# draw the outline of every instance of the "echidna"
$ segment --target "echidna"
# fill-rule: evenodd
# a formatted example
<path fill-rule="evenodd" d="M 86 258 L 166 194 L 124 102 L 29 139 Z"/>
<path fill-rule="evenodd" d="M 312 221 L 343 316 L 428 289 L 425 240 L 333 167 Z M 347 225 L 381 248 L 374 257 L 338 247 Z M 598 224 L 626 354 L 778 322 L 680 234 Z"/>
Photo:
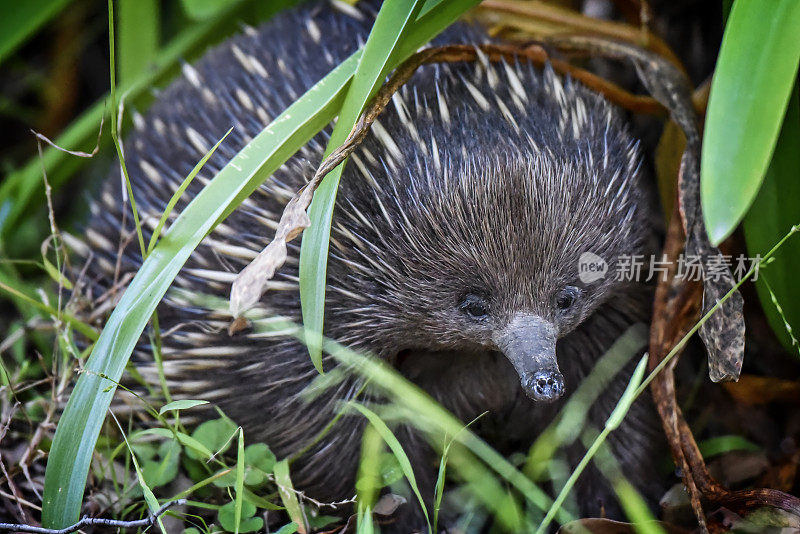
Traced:
<path fill-rule="evenodd" d="M 325 334 L 352 348 L 385 359 L 466 422 L 487 411 L 475 428 L 501 451 L 525 450 L 556 413 L 555 400 L 576 387 L 601 355 L 631 324 L 647 320 L 647 288 L 612 275 L 618 258 L 640 253 L 651 231 L 644 216 L 639 150 L 615 108 L 583 86 L 520 59 L 516 62 L 433 65 L 422 68 L 396 96 L 346 166 L 336 203 L 329 260 Z M 334 419 L 339 403 L 357 394 L 361 385 L 354 377 L 308 402 L 302 393 L 317 375 L 305 347 L 293 337 L 258 327 L 228 336 L 229 315 L 203 297 L 227 298 L 233 278 L 269 242 L 285 202 L 311 177 L 320 161 L 329 133 L 322 132 L 292 158 L 207 237 L 186 264 L 159 309 L 166 377 L 172 395 L 211 400 L 244 429 L 250 441 L 265 441 L 280 457 L 309 448 L 293 465 L 293 483 L 318 500 L 338 500 L 352 496 L 364 421 L 352 415 L 341 418 L 319 443 L 312 440 Z M 305 6 L 281 14 L 259 29 L 248 29 L 209 52 L 161 94 L 146 116 L 135 115 L 135 130 L 124 143 L 127 166 L 146 232 L 151 232 L 171 196 L 198 160 L 232 126 L 233 131 L 177 205 L 176 212 L 254 135 L 358 46 L 368 34 L 372 15 L 367 10 L 343 13 L 326 6 Z M 84 239 L 92 258 L 87 277 L 95 299 L 141 264 L 129 215 L 121 228 L 123 206 L 117 172 L 96 204 Z M 264 320 L 278 315 L 300 323 L 297 262 L 299 245 L 292 243 L 289 260 L 259 304 Z M 647 416 L 633 415 L 611 443 L 627 474 L 643 473 L 651 464 Z M 624 376 L 610 385 L 590 411 L 591 423 L 600 428 L 625 384 Z M 609 275 L 582 283 L 578 260 L 585 251 L 607 260 Z M 426 443 L 413 431 L 402 431 L 405 449 L 421 472 L 428 468 Z M 449 31 L 444 40 L 475 39 L 476 29 Z M 594 507 L 598 482 L 586 484 L 582 503 Z M 141 374 L 157 383 L 155 367 L 140 363 Z M 141 345 L 138 359 L 148 359 L 149 347 Z"/>

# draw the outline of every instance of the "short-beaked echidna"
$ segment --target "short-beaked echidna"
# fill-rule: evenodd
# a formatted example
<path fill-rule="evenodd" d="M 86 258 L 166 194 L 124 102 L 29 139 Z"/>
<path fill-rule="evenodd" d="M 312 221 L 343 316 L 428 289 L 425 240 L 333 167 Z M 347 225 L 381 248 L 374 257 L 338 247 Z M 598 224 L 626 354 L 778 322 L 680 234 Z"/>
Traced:
<path fill-rule="evenodd" d="M 473 428 L 501 451 L 525 450 L 557 412 L 558 403 L 543 403 L 577 387 L 596 361 L 630 325 L 648 318 L 647 289 L 612 275 L 618 258 L 640 253 L 650 231 L 644 216 L 639 150 L 613 106 L 579 84 L 520 60 L 512 62 L 443 64 L 423 67 L 395 97 L 346 166 L 336 202 L 329 257 L 325 334 L 351 348 L 385 359 L 466 422 L 488 411 Z M 211 400 L 244 429 L 249 441 L 265 441 L 279 457 L 309 448 L 291 467 L 294 485 L 318 500 L 338 500 L 352 496 L 364 421 L 356 416 L 343 416 L 319 442 L 311 443 L 362 385 L 357 378 L 347 379 L 308 402 L 303 392 L 317 376 L 305 346 L 293 337 L 260 327 L 256 319 L 249 330 L 228 336 L 229 314 L 222 308 L 203 305 L 203 294 L 227 299 L 233 278 L 269 242 L 286 201 L 311 177 L 320 161 L 329 133 L 321 133 L 293 157 L 205 239 L 188 261 L 159 308 L 165 373 L 172 396 Z M 300 95 L 358 47 L 369 32 L 371 13 L 342 13 L 327 6 L 305 6 L 281 14 L 258 30 L 250 28 L 207 53 L 162 93 L 145 116 L 134 115 L 135 130 L 124 143 L 127 166 L 147 239 L 172 195 L 195 164 L 231 126 L 233 130 L 179 202 L 175 214 L 247 142 Z M 82 248 L 93 257 L 86 275 L 93 298 L 105 293 L 142 263 L 129 215 L 121 229 L 123 205 L 118 172 L 96 203 Z M 277 315 L 301 323 L 298 287 L 298 244 L 290 243 L 289 260 L 258 305 L 264 322 Z M 635 477 L 651 466 L 649 424 L 634 413 L 610 442 L 626 473 Z M 398 431 L 424 485 L 436 474 L 423 436 L 407 429 Z M 600 428 L 627 382 L 624 376 L 608 385 L 588 416 Z M 580 281 L 579 258 L 587 251 L 607 260 L 610 274 L 590 282 Z M 444 42 L 475 38 L 477 31 L 462 28 L 448 32 Z M 595 506 L 599 483 L 584 484 L 584 506 Z M 157 385 L 156 367 L 140 364 L 140 372 Z M 138 358 L 146 361 L 150 349 L 142 344 Z M 323 363 L 328 370 L 336 363 L 328 356 Z M 114 305 L 108 298 L 97 309 Z"/>

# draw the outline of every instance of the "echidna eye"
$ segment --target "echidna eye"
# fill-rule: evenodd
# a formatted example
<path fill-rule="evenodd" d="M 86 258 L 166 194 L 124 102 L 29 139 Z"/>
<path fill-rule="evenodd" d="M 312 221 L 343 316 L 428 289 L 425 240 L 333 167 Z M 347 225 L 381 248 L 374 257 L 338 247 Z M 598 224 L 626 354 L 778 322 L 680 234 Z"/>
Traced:
<path fill-rule="evenodd" d="M 567 286 L 559 292 L 555 300 L 556 307 L 560 310 L 567 310 L 573 306 L 579 295 L 580 289 L 573 286 Z"/>
<path fill-rule="evenodd" d="M 488 306 L 482 297 L 472 294 L 466 294 L 461 300 L 458 307 L 466 314 L 475 319 L 483 319 L 488 316 Z"/>

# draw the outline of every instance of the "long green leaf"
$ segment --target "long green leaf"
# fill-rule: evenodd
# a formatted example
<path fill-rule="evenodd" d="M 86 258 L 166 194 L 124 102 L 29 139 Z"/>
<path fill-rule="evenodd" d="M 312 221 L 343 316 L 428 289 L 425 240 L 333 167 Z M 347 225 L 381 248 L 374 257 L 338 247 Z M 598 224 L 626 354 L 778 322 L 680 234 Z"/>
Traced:
<path fill-rule="evenodd" d="M 234 520 L 235 527 L 234 530 L 235 534 L 239 534 L 242 516 L 242 505 L 244 501 L 243 491 L 244 489 L 244 474 L 245 470 L 244 459 L 244 442 L 243 429 L 239 426 L 238 433 L 238 446 L 235 483 Z"/>
<path fill-rule="evenodd" d="M 389 447 L 397 460 L 411 488 L 418 500 L 420 506 L 426 519 L 428 530 L 432 532 L 428 511 L 419 489 L 413 469 L 410 461 L 402 446 L 394 434 L 380 417 L 374 412 L 365 406 L 358 403 L 351 403 L 351 405 L 367 418 L 372 425 Z"/>
<path fill-rule="evenodd" d="M 118 48 L 118 75 L 122 84 L 129 84 L 144 72 L 157 55 L 159 44 L 160 14 L 160 2 L 156 0 L 118 0 L 119 14 L 117 18 Z"/>
<path fill-rule="evenodd" d="M 390 69 L 389 61 L 407 28 L 416 18 L 425 0 L 409 2 L 401 0 L 387 0 L 381 7 L 371 32 L 365 44 L 363 54 L 326 149 L 325 155 L 329 154 L 345 141 L 366 104 L 372 97 Z M 316 193 L 309 212 L 312 223 L 301 244 L 300 269 L 300 292 L 304 324 L 308 332 L 306 343 L 313 363 L 319 372 L 323 372 L 321 359 L 327 259 L 328 253 L 331 220 L 340 178 L 346 161 L 326 176 Z"/>
<path fill-rule="evenodd" d="M 202 239 L 226 213 L 230 212 L 298 149 L 332 120 L 343 102 L 345 91 L 355 70 L 360 54 L 356 53 L 344 62 L 287 109 L 234 157 L 182 212 L 142 265 L 112 313 L 85 366 L 90 372 L 81 375 L 69 400 L 56 432 L 47 466 L 43 502 L 43 524 L 50 528 L 64 528 L 78 520 L 88 470 L 95 444 L 114 392 L 114 383 L 120 379 L 123 370 L 149 318 L 186 260 Z M 108 376 L 113 382 L 103 379 L 101 375 Z"/>
<path fill-rule="evenodd" d="M 477 4 L 479 0 L 430 0 L 424 4 L 418 0 L 414 3 L 391 0 L 384 3 L 365 46 L 364 56 L 331 137 L 326 154 L 340 146 L 352 129 L 359 115 L 389 71 L 451 24 L 463 13 Z M 306 332 L 306 342 L 313 364 L 321 371 L 321 360 L 328 250 L 333 211 L 339 181 L 343 168 L 343 163 L 327 176 L 316 192 L 309 213 L 311 225 L 304 233 L 301 246 L 300 265 L 300 289 L 303 319 Z"/>
<path fill-rule="evenodd" d="M 762 254 L 792 226 L 800 221 L 800 170 L 800 97 L 797 84 L 793 91 L 776 147 L 763 184 L 752 206 L 743 222 L 743 226 L 749 257 Z M 771 327 L 787 349 L 797 355 L 797 347 L 792 346 L 791 336 L 787 332 L 787 324 L 796 332 L 800 331 L 800 287 L 795 277 L 800 260 L 800 242 L 795 241 L 786 244 L 774 257 L 756 282 L 759 298 Z M 768 279 L 776 299 L 783 311 L 783 318 L 773 303 L 764 279 Z"/>
<path fill-rule="evenodd" d="M 796 0 L 736 0 L 729 15 L 711 88 L 701 162 L 701 199 L 706 227 L 712 243 L 717 244 L 727 237 L 742 219 L 756 196 L 770 161 L 800 60 L 800 3 Z"/>
<path fill-rule="evenodd" d="M 273 470 L 276 484 L 278 485 L 280 497 L 290 518 L 297 526 L 297 530 L 304 534 L 308 531 L 305 525 L 305 520 L 302 509 L 297 496 L 294 490 L 290 476 L 288 463 L 285 459 L 276 463 Z"/>

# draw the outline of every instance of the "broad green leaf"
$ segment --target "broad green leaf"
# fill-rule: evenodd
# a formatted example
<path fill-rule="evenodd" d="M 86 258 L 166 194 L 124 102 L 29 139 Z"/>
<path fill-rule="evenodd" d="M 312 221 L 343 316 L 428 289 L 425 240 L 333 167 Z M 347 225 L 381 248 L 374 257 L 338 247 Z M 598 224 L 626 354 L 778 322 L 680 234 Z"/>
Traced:
<path fill-rule="evenodd" d="M 342 103 L 345 90 L 355 69 L 360 54 L 356 53 L 340 65 L 293 104 L 245 147 L 211 180 L 178 217 L 145 260 L 112 313 L 85 366 L 89 373 L 81 374 L 68 402 L 57 428 L 47 466 L 43 502 L 43 524 L 48 528 L 63 528 L 78 521 L 91 456 L 114 392 L 114 383 L 119 381 L 125 366 L 150 317 L 184 263 L 206 234 L 265 180 L 298 149 L 332 120 Z M 113 383 L 99 376 L 108 375 Z"/>
<path fill-rule="evenodd" d="M 467 10 L 477 4 L 480 0 L 430 0 L 424 4 L 419 0 L 415 2 L 388 1 L 383 4 L 364 49 L 364 56 L 328 144 L 326 154 L 340 146 L 352 129 L 361 111 L 390 70 L 447 27 Z M 300 290 L 303 320 L 306 333 L 305 340 L 313 363 L 318 370 L 322 371 L 321 360 L 328 250 L 333 211 L 339 181 L 343 168 L 343 163 L 327 176 L 316 191 L 309 213 L 311 225 L 304 233 L 301 245 L 300 266 Z"/>
<path fill-rule="evenodd" d="M 160 24 L 160 2 L 156 0 L 117 0 L 118 6 L 117 29 L 118 41 L 117 39 L 118 53 L 117 70 L 119 79 L 122 84 L 130 83 L 144 72 L 156 58 L 160 40 L 159 36 Z"/>
<path fill-rule="evenodd" d="M 218 519 L 220 524 L 226 531 L 233 532 L 247 533 L 257 531 L 263 529 L 263 519 L 259 517 L 254 517 L 256 512 L 256 507 L 252 503 L 244 502 L 241 511 L 241 522 L 237 522 L 236 508 L 234 502 L 230 502 L 219 508 Z"/>
<path fill-rule="evenodd" d="M 180 444 L 175 441 L 163 441 L 159 447 L 157 457 L 142 462 L 142 475 L 148 487 L 153 488 L 162 486 L 174 480 L 177 475 L 181 449 Z"/>
<path fill-rule="evenodd" d="M 271 473 L 276 461 L 276 457 L 266 444 L 262 443 L 248 445 L 244 451 L 245 457 L 245 461 L 247 465 L 255 467 L 267 473 Z"/>
<path fill-rule="evenodd" d="M 232 437 L 236 431 L 237 427 L 230 419 L 223 418 L 202 422 L 192 433 L 192 437 L 215 455 L 226 452 L 230 446 Z M 205 461 L 209 458 L 196 455 L 193 449 L 188 449 L 186 455 L 193 459 Z"/>
<path fill-rule="evenodd" d="M 188 409 L 197 406 L 201 405 L 208 404 L 208 401 L 202 400 L 195 400 L 185 399 L 171 402 L 165 405 L 159 410 L 159 414 L 162 415 L 167 411 Z"/>
<path fill-rule="evenodd" d="M 701 201 L 707 231 L 712 243 L 717 245 L 732 232 L 742 219 L 756 196 L 770 161 L 800 61 L 800 3 L 796 0 L 736 0 L 729 15 L 711 88 L 702 150 L 701 169 Z"/>
<path fill-rule="evenodd" d="M 800 167 L 800 97 L 797 84 L 793 91 L 777 144 L 763 184 L 752 206 L 743 222 L 743 226 L 749 258 L 762 255 L 793 226 L 800 222 Z M 787 349 L 797 356 L 798 348 L 792 346 L 791 338 L 787 331 L 786 324 L 790 325 L 795 333 L 800 331 L 800 288 L 795 277 L 800 260 L 800 240 L 795 238 L 784 245 L 768 266 L 764 266 L 755 283 L 762 307 L 772 328 Z M 783 312 L 786 322 L 773 303 L 765 280 L 767 280 Z"/>

